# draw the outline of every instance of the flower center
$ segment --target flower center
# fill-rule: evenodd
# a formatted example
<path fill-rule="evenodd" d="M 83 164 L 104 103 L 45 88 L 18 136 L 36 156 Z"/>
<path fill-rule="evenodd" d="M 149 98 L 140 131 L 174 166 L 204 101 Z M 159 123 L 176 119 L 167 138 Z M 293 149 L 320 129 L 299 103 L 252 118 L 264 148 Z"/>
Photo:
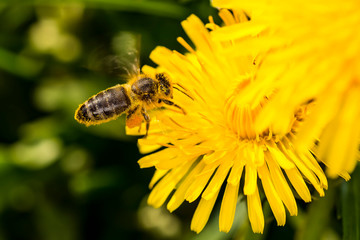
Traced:
<path fill-rule="evenodd" d="M 239 104 L 237 95 L 231 95 L 227 100 L 225 106 L 225 112 L 226 122 L 229 129 L 231 131 L 236 135 L 239 140 L 245 140 L 259 142 L 273 140 L 276 142 L 284 136 L 284 134 L 278 134 L 273 130 L 271 126 L 260 132 L 256 129 L 256 125 L 260 121 L 259 116 L 260 112 L 269 101 L 270 100 L 266 97 L 261 101 L 259 105 L 255 107 L 251 107 L 250 104 Z M 303 120 L 308 113 L 309 112 L 308 108 L 313 103 L 311 101 L 298 108 L 294 113 L 289 126 L 288 131 L 285 135 L 291 134 L 295 133 Z"/>

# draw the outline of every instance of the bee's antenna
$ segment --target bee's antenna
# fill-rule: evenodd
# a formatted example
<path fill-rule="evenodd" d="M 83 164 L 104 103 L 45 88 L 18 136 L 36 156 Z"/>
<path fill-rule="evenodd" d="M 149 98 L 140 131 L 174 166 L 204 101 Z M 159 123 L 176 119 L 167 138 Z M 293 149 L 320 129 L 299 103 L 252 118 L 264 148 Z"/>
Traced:
<path fill-rule="evenodd" d="M 182 93 L 188 97 L 192 100 L 194 100 L 194 98 L 192 97 L 184 91 L 174 86 L 173 85 L 173 89 L 175 89 Z M 176 85 L 177 85 L 184 89 L 185 90 L 180 84 L 176 83 Z"/>

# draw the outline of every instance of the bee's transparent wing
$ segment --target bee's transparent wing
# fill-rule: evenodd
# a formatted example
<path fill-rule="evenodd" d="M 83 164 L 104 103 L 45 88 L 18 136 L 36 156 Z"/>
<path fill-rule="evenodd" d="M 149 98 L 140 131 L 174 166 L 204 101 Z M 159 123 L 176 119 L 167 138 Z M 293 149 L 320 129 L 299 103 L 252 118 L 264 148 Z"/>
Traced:
<path fill-rule="evenodd" d="M 109 76 L 124 79 L 128 79 L 135 75 L 140 74 L 139 50 L 140 48 L 140 35 L 129 32 L 120 32 L 113 38 L 111 43 L 104 47 L 103 46 L 99 47 L 91 53 L 89 57 L 88 62 L 85 67 L 93 71 L 100 72 Z"/>
<path fill-rule="evenodd" d="M 112 47 L 116 54 L 117 60 L 113 59 L 117 64 L 117 68 L 118 72 L 122 73 L 128 76 L 132 76 L 140 74 L 139 50 L 140 48 L 140 36 L 133 33 L 127 32 L 121 32 L 113 38 Z"/>

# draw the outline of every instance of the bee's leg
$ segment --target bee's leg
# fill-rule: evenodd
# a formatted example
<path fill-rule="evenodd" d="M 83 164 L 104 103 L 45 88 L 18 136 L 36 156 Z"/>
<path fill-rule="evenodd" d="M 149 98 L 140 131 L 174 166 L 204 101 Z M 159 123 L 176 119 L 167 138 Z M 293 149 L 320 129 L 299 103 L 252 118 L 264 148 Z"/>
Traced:
<path fill-rule="evenodd" d="M 183 108 L 171 101 L 166 99 L 159 99 L 159 103 L 163 102 L 163 103 L 168 105 L 173 106 L 179 109 L 183 112 L 184 115 L 186 115 L 186 112 Z"/>
<path fill-rule="evenodd" d="M 141 108 L 141 113 L 144 118 L 144 119 L 146 122 L 146 132 L 145 136 L 149 135 L 148 134 L 148 132 L 150 125 L 150 117 L 147 113 L 144 107 Z"/>

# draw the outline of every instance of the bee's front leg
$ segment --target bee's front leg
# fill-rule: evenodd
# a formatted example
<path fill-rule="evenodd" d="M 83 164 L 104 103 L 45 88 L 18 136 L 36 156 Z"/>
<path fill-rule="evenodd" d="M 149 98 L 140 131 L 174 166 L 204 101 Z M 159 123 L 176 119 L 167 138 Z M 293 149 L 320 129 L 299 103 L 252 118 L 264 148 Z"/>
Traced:
<path fill-rule="evenodd" d="M 179 109 L 183 112 L 184 115 L 186 115 L 186 111 L 180 106 L 169 100 L 165 99 L 159 99 L 159 103 L 163 102 L 165 104 L 171 106 L 173 106 Z"/>

